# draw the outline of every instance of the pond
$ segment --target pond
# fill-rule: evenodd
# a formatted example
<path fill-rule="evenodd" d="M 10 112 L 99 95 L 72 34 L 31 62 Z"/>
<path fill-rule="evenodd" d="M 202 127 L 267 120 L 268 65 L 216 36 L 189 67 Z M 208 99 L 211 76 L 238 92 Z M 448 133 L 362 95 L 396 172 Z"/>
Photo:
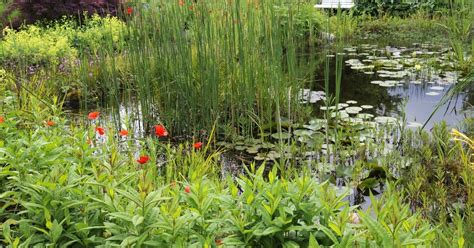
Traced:
<path fill-rule="evenodd" d="M 448 49 L 427 44 L 414 44 L 410 48 L 389 46 L 383 47 L 368 44 L 351 47 L 345 47 L 344 52 L 344 68 L 342 69 L 341 94 L 340 102 L 357 101 L 357 105 L 370 105 L 375 107 L 367 112 L 379 116 L 390 116 L 405 119 L 408 127 L 420 127 L 426 122 L 425 129 L 431 129 L 435 123 L 444 121 L 450 126 L 457 126 L 467 117 L 472 116 L 473 111 L 474 97 L 463 94 L 444 105 L 430 118 L 433 112 L 444 95 L 459 79 L 459 73 L 453 70 L 452 58 Z M 316 68 L 312 89 L 316 91 L 324 91 L 324 63 Z M 330 54 L 330 67 L 331 91 L 334 92 L 335 66 L 335 56 Z M 319 109 L 322 104 L 317 104 L 315 108 Z"/>

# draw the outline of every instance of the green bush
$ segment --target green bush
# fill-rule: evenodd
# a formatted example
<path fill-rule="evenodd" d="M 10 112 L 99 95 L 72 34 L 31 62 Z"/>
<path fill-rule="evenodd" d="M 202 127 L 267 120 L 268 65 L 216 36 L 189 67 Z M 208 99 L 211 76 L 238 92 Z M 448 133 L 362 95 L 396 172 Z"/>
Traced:
<path fill-rule="evenodd" d="M 45 65 L 57 65 L 63 61 L 72 62 L 77 58 L 80 52 L 94 54 L 102 47 L 107 46 L 111 46 L 115 49 L 120 49 L 125 31 L 125 24 L 116 17 L 107 17 L 103 18 L 95 15 L 85 20 L 84 25 L 80 26 L 72 20 L 65 19 L 48 25 L 43 24 L 29 25 L 17 31 L 9 28 L 4 29 L 4 37 L 0 45 L 0 61 L 4 63 L 40 64 Z"/>
<path fill-rule="evenodd" d="M 17 31 L 7 28 L 4 31 L 4 39 L 0 45 L 0 58 L 2 62 L 37 64 L 48 63 L 55 65 L 59 64 L 62 58 L 63 59 L 71 60 L 77 57 L 77 50 L 71 46 L 71 41 L 68 37 L 63 35 L 60 30 L 54 29 L 45 29 L 35 25 L 31 25 L 21 30 Z"/>

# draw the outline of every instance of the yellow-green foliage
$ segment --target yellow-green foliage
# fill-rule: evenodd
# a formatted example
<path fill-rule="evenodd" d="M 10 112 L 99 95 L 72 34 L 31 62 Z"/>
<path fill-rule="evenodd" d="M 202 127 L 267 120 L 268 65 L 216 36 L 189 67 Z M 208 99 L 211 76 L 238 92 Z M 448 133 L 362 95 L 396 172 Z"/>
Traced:
<path fill-rule="evenodd" d="M 44 63 L 58 64 L 61 58 L 67 59 L 71 59 L 75 58 L 77 54 L 77 50 L 71 46 L 71 43 L 68 37 L 60 34 L 58 30 L 41 28 L 35 25 L 31 25 L 24 29 L 19 31 L 17 31 L 7 28 L 4 31 L 4 39 L 0 46 L 0 59 L 3 61 L 12 61 L 17 62 L 24 61 L 24 62 L 28 61 L 29 64 Z"/>
<path fill-rule="evenodd" d="M 120 41 L 125 28 L 125 24 L 115 17 L 108 17 L 102 18 L 97 15 L 88 18 L 83 26 L 78 26 L 75 22 L 68 20 L 64 20 L 57 22 L 50 26 L 32 25 L 27 26 L 18 31 L 7 28 L 4 31 L 4 38 L 0 45 L 0 61 L 17 63 L 24 62 L 28 64 L 46 64 L 57 65 L 63 60 L 71 62 L 78 56 L 79 51 L 88 51 L 92 53 L 96 53 L 100 47 L 111 45 L 116 49 L 120 47 Z"/>
<path fill-rule="evenodd" d="M 91 19 L 87 20 L 85 26 L 81 31 L 76 33 L 76 38 L 79 43 L 78 45 L 83 47 L 87 47 L 92 53 L 96 53 L 101 46 L 112 46 L 117 49 L 120 48 L 123 43 L 123 39 L 125 28 L 125 24 L 116 17 L 112 17 L 102 18 L 97 15 L 93 15 Z"/>

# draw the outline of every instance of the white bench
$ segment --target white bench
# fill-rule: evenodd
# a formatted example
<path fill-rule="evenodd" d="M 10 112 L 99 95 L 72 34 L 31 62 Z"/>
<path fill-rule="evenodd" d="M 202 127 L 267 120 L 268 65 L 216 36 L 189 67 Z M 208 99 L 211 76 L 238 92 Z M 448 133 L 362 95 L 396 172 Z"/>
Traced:
<path fill-rule="evenodd" d="M 348 9 L 354 7 L 354 3 L 353 0 L 322 0 L 321 4 L 317 4 L 314 6 L 315 8 L 330 9 L 336 9 L 340 7 L 342 9 Z"/>

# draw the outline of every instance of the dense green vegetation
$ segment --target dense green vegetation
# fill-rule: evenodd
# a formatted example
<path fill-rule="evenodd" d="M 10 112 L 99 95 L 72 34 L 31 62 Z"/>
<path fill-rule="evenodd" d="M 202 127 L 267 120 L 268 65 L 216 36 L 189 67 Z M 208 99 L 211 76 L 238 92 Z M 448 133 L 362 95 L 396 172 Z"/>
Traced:
<path fill-rule="evenodd" d="M 449 44 L 451 67 L 460 72 L 460 79 L 440 102 L 445 102 L 473 91 L 473 12 L 468 2 L 440 2 L 424 1 L 419 4 L 360 1 L 353 11 L 318 12 L 310 1 L 263 0 L 259 1 L 158 1 L 127 2 L 118 16 L 81 15 L 43 21 L 17 29 L 5 28 L 0 47 L 0 246 L 13 247 L 391 247 L 470 247 L 474 242 L 474 166 L 472 117 L 465 118 L 457 130 L 438 122 L 430 131 L 408 129 L 402 117 L 376 116 L 362 111 L 374 106 L 341 101 L 341 81 L 346 45 L 377 40 L 385 45 L 399 39 L 399 44 L 428 41 Z M 318 117 L 303 95 L 303 89 L 314 89 L 315 68 L 322 68 L 324 95 Z M 422 73 L 422 65 L 414 64 L 410 70 Z"/>

